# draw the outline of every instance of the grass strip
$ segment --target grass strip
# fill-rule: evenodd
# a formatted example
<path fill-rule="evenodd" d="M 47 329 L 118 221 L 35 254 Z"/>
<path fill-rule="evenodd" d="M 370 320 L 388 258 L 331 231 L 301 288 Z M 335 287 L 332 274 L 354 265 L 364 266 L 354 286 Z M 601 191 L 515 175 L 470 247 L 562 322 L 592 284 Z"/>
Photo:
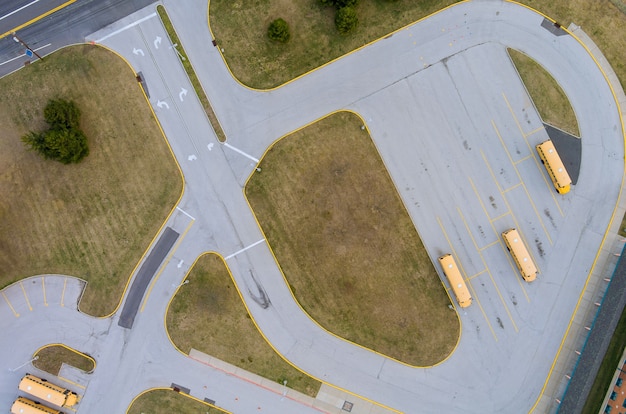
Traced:
<path fill-rule="evenodd" d="M 135 399 L 127 411 L 127 414 L 160 414 L 181 413 L 192 414 L 190 413 L 212 414 L 227 413 L 227 411 L 221 410 L 195 398 L 191 397 L 186 394 L 176 392 L 170 389 L 156 389 L 145 392 Z"/>
<path fill-rule="evenodd" d="M 80 304 L 80 311 L 96 316 L 108 315 L 116 308 L 131 273 L 176 202 L 182 190 L 181 174 L 130 67 L 114 53 L 94 45 L 80 45 L 62 49 L 0 80 L 0 126 L 2 133 L 0 144 L 0 277 L 0 287 L 29 276 L 44 274 L 63 274 L 84 278 L 88 283 Z M 59 98 L 75 101 L 82 113 L 80 125 L 88 139 L 91 154 L 78 164 L 68 165 L 44 159 L 24 146 L 19 137 L 29 131 L 43 131 L 47 126 L 42 115 L 47 100 Z"/>
<path fill-rule="evenodd" d="M 622 313 L 619 321 L 606 353 L 593 384 L 586 402 L 583 409 L 582 413 L 596 413 L 600 412 L 601 406 L 608 389 L 613 387 L 611 382 L 617 368 L 621 368 L 620 359 L 623 353 L 626 343 L 626 307 Z"/>
<path fill-rule="evenodd" d="M 209 100 L 204 91 L 179 38 L 163 5 L 157 5 L 157 11 L 171 41 L 186 72 L 201 103 L 213 128 L 219 141 L 226 142 L 226 137 L 217 117 L 213 110 Z"/>
<path fill-rule="evenodd" d="M 63 345 L 50 345 L 40 349 L 35 356 L 39 358 L 33 361 L 33 365 L 37 368 L 47 372 L 56 376 L 58 376 L 60 370 L 63 363 L 79 369 L 85 372 L 90 372 L 95 369 L 95 365 L 94 360 L 73 349 Z"/>
<path fill-rule="evenodd" d="M 383 163 L 367 131 L 362 130 L 363 121 L 352 113 L 340 111 L 279 140 L 261 160 L 262 173 L 255 173 L 246 185 L 246 194 L 294 294 L 301 305 L 321 326 L 339 336 L 411 365 L 428 366 L 442 361 L 453 349 L 459 337 L 459 321 L 456 313 L 448 308 L 450 300 Z"/>
<path fill-rule="evenodd" d="M 320 383 L 287 363 L 272 349 L 261 335 L 252 321 L 234 285 L 230 274 L 223 260 L 215 254 L 205 254 L 197 260 L 186 279 L 189 283 L 180 287 L 169 306 L 166 320 L 168 332 L 173 342 L 181 351 L 188 353 L 193 348 L 268 379 L 277 381 L 281 385 L 285 379 L 288 387 L 314 397 L 320 388 Z"/>
<path fill-rule="evenodd" d="M 567 96 L 557 82 L 544 68 L 531 58 L 521 52 L 508 48 L 508 52 L 539 114 L 544 122 L 556 127 L 575 136 L 579 137 L 580 135 L 576 116 Z"/>

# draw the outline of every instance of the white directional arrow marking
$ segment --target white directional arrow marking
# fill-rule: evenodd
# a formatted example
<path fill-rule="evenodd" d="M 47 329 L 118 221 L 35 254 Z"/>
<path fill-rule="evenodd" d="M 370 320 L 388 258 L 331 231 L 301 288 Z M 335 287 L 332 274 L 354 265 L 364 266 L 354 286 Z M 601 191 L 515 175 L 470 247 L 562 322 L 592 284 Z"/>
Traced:
<path fill-rule="evenodd" d="M 180 261 L 177 266 L 179 268 L 181 268 L 184 262 L 185 261 L 181 260 Z"/>
<path fill-rule="evenodd" d="M 133 48 L 133 52 L 136 56 L 137 55 L 145 56 L 145 55 L 142 49 Z"/>
<path fill-rule="evenodd" d="M 192 154 L 192 155 L 189 156 L 188 159 L 190 161 L 196 160 L 197 158 L 196 156 Z"/>
<path fill-rule="evenodd" d="M 211 151 L 213 146 L 214 146 L 214 143 L 209 143 L 207 146 L 209 151 Z"/>
<path fill-rule="evenodd" d="M 188 91 L 184 88 L 181 87 L 181 92 L 179 94 L 179 98 L 181 102 L 183 101 L 183 97 L 187 95 Z"/>
<path fill-rule="evenodd" d="M 157 106 L 160 108 L 166 107 L 164 108 L 169 109 L 169 104 L 166 103 L 168 102 L 158 100 L 157 102 Z"/>
<path fill-rule="evenodd" d="M 159 47 L 160 42 L 161 44 L 162 38 L 160 37 L 158 35 L 154 41 L 154 45 L 157 50 Z"/>

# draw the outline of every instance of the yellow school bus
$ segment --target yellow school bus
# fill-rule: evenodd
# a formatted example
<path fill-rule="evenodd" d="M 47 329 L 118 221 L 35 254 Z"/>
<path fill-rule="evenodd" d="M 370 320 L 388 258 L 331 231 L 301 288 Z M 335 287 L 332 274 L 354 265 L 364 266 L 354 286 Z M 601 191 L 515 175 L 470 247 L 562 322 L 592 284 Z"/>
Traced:
<path fill-rule="evenodd" d="M 507 248 L 514 260 L 523 278 L 527 282 L 535 281 L 538 270 L 524 243 L 516 229 L 512 228 L 503 232 L 502 236 L 505 242 Z"/>
<path fill-rule="evenodd" d="M 39 378 L 30 374 L 26 374 L 20 382 L 19 387 L 18 385 L 19 390 L 29 394 L 35 397 L 39 400 L 61 407 L 71 407 L 77 403 L 78 399 L 77 394 L 69 390 L 51 383 L 44 379 Z"/>
<path fill-rule="evenodd" d="M 570 191 L 570 187 L 572 182 L 570 177 L 566 170 L 562 161 L 556 150 L 554 145 L 550 139 L 536 146 L 536 150 L 550 177 L 556 190 L 561 194 L 564 194 Z"/>
<path fill-rule="evenodd" d="M 469 307 L 472 303 L 472 298 L 469 291 L 457 266 L 454 259 L 451 254 L 446 254 L 438 258 L 440 264 L 450 284 L 459 305 L 462 308 Z"/>
<path fill-rule="evenodd" d="M 23 397 L 18 397 L 13 404 L 11 408 L 11 413 L 14 414 L 63 414 L 63 412 L 57 410 L 46 406 L 39 403 Z"/>

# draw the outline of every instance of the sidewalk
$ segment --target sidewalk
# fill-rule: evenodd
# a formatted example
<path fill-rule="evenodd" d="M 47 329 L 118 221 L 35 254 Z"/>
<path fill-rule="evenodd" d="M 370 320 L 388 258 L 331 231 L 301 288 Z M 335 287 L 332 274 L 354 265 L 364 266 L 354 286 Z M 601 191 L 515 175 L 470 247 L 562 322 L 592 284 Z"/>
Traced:
<path fill-rule="evenodd" d="M 343 391 L 327 384 L 322 384 L 316 398 L 311 397 L 282 385 L 275 381 L 270 380 L 245 370 L 196 350 L 192 349 L 190 352 L 189 357 L 214 368 L 249 382 L 278 394 L 282 394 L 284 398 L 288 398 L 292 400 L 297 401 L 308 407 L 312 407 L 321 413 L 336 414 L 343 414 L 347 413 L 360 414 L 389 414 L 395 412 L 354 395 Z"/>

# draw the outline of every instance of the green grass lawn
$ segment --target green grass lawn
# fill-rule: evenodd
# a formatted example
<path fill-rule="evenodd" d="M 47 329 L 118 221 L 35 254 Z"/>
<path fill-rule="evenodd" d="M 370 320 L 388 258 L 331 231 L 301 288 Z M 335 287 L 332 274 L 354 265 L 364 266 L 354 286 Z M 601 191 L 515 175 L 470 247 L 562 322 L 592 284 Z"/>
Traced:
<path fill-rule="evenodd" d="M 193 348 L 268 379 L 282 383 L 286 378 L 289 387 L 313 397 L 317 394 L 321 384 L 284 361 L 268 344 L 258 331 L 251 319 L 234 284 L 223 260 L 215 254 L 207 254 L 200 257 L 191 270 L 187 278 L 190 282 L 180 288 L 170 304 L 166 318 L 168 332 L 172 340 L 181 351 L 187 353 Z"/>
<path fill-rule="evenodd" d="M 356 33 L 346 36 L 340 35 L 334 27 L 334 8 L 320 5 L 320 0 L 211 0 L 209 5 L 210 27 L 220 47 L 225 49 L 224 55 L 233 75 L 245 85 L 255 88 L 271 88 L 284 83 L 348 52 L 457 1 L 453 0 L 361 0 L 357 8 L 359 23 Z M 291 29 L 291 40 L 286 44 L 271 42 L 266 35 L 269 22 L 279 17 L 285 18 Z"/>
<path fill-rule="evenodd" d="M 216 408 L 185 394 L 178 393 L 170 389 L 155 389 L 142 394 L 133 402 L 127 411 L 127 414 L 172 414 L 176 413 L 185 414 L 211 414 L 228 413 L 226 411 Z"/>
<path fill-rule="evenodd" d="M 261 172 L 252 176 L 246 186 L 246 194 L 291 288 L 302 307 L 323 327 L 339 336 L 411 365 L 424 366 L 435 364 L 449 355 L 458 340 L 460 327 L 456 313 L 448 308 L 450 301 L 375 147 L 366 130 L 361 129 L 363 121 L 352 113 L 342 112 L 323 119 L 278 141 L 261 160 Z"/>
<path fill-rule="evenodd" d="M 29 276 L 48 273 L 72 275 L 88 280 L 88 284 L 80 306 L 82 311 L 92 315 L 105 315 L 115 310 L 130 275 L 182 192 L 182 179 L 174 159 L 130 68 L 116 55 L 100 47 L 81 45 L 63 49 L 0 80 L 0 127 L 3 133 L 0 148 L 0 287 Z M 46 127 L 43 117 L 43 109 L 50 98 L 62 98 L 75 101 L 82 112 L 81 127 L 89 139 L 90 155 L 79 164 L 67 165 L 44 159 L 25 148 L 19 138 L 29 130 L 41 131 Z"/>
<path fill-rule="evenodd" d="M 563 130 L 575 136 L 580 136 L 577 120 L 572 107 L 566 95 L 553 77 L 535 61 L 526 55 L 513 49 L 508 49 L 508 52 L 521 78 L 541 117 L 544 122 Z"/>

